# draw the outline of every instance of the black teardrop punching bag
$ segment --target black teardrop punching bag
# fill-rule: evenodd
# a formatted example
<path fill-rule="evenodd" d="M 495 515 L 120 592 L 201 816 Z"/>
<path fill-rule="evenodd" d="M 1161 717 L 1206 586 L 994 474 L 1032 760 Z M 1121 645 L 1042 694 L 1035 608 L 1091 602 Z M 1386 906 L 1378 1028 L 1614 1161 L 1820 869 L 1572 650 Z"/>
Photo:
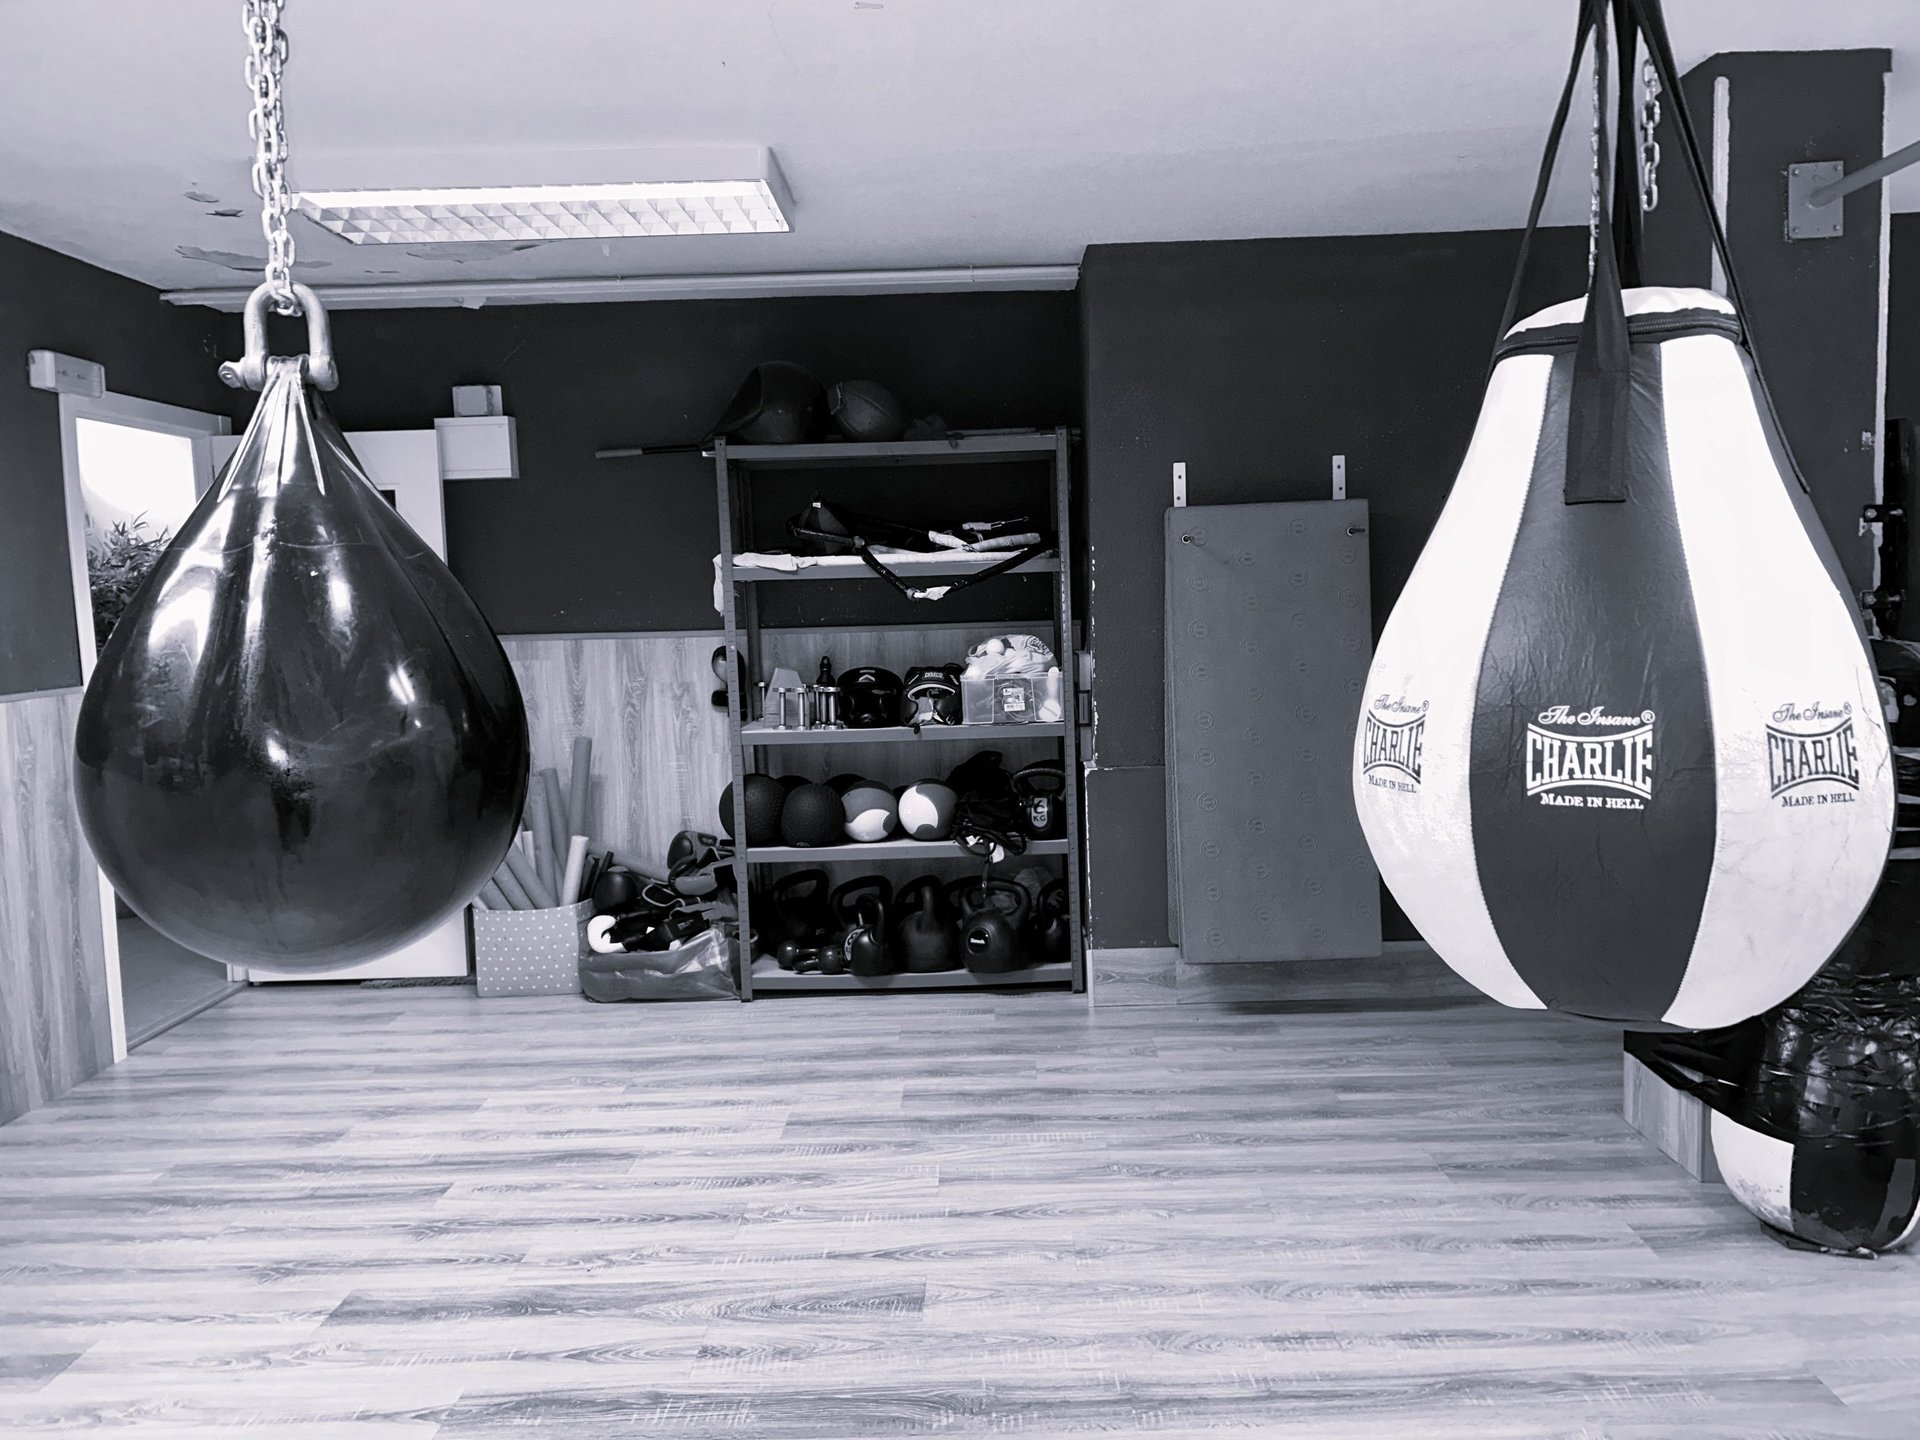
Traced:
<path fill-rule="evenodd" d="M 306 357 L 264 359 L 264 301 L 258 291 L 247 316 L 258 407 L 234 458 L 168 547 L 103 648 L 80 709 L 74 748 L 79 818 L 103 871 L 134 911 L 183 947 L 228 963 L 284 973 L 336 967 L 385 954 L 425 934 L 466 904 L 506 855 L 526 791 L 530 750 L 521 693 L 500 643 L 450 571 L 374 489 L 320 400 Z M 296 287 L 315 332 L 316 362 L 324 346 L 324 317 L 306 287 Z"/>

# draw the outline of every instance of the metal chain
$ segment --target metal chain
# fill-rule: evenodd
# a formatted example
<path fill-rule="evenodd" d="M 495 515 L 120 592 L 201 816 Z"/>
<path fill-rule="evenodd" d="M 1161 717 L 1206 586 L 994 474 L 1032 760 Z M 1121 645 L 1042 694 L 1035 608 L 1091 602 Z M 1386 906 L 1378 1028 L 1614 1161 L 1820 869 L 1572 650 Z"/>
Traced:
<path fill-rule="evenodd" d="M 1588 280 L 1591 285 L 1597 263 L 1597 252 L 1600 241 L 1599 230 L 1601 172 L 1600 143 L 1603 108 L 1603 62 L 1604 27 L 1605 17 L 1603 13 L 1601 24 L 1595 27 L 1593 38 L 1592 76 L 1593 84 L 1592 116 L 1590 132 L 1590 212 L 1589 219 Z"/>
<path fill-rule="evenodd" d="M 299 314 L 300 306 L 291 287 L 296 247 L 286 221 L 293 202 L 284 170 L 288 154 L 281 87 L 282 71 L 288 57 L 288 38 L 280 23 L 286 0 L 243 0 L 243 28 L 250 44 L 245 79 L 253 101 L 247 127 L 256 147 L 251 175 L 253 189 L 262 202 L 261 225 L 266 244 L 265 281 L 271 291 L 275 310 L 282 315 Z"/>
<path fill-rule="evenodd" d="M 1642 76 L 1643 98 L 1640 117 L 1640 145 L 1639 160 L 1641 180 L 1640 202 L 1643 213 L 1652 213 L 1659 204 L 1658 170 L 1662 152 L 1655 136 L 1662 114 L 1659 99 L 1662 88 L 1653 58 L 1649 55 L 1643 59 Z"/>

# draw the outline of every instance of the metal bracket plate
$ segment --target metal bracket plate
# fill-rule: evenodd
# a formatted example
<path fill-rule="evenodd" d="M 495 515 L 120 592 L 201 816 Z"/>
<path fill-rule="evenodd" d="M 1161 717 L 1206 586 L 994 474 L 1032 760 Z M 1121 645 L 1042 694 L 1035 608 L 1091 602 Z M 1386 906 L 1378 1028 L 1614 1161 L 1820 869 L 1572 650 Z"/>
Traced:
<path fill-rule="evenodd" d="M 1797 241 L 1840 237 L 1844 234 L 1843 199 L 1836 199 L 1818 207 L 1809 203 L 1809 198 L 1814 191 L 1843 179 L 1845 174 L 1844 163 L 1839 161 L 1795 163 L 1787 167 L 1785 230 L 1787 241 Z"/>

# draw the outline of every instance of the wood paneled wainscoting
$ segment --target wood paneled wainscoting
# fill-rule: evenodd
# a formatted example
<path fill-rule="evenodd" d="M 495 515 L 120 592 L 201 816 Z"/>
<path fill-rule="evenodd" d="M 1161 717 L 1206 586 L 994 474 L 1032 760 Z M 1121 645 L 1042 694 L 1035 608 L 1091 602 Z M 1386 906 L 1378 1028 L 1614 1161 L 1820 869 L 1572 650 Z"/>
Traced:
<path fill-rule="evenodd" d="M 111 1064 L 112 1051 L 99 874 L 79 829 L 71 777 L 71 743 L 81 692 L 73 689 L 0 699 L 0 1124 L 39 1106 Z"/>

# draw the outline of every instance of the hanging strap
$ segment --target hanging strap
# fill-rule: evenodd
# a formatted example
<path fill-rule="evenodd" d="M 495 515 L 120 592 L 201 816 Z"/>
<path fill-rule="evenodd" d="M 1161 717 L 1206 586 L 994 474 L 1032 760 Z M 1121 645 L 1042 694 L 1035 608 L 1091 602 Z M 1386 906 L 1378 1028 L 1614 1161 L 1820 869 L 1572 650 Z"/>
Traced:
<path fill-rule="evenodd" d="M 1681 159 L 1706 212 L 1713 245 L 1726 279 L 1727 294 L 1741 320 L 1750 354 L 1754 354 L 1753 331 L 1668 40 L 1660 0 L 1581 0 L 1573 56 L 1548 136 L 1496 343 L 1513 327 L 1549 184 L 1589 40 L 1595 45 L 1596 84 L 1604 94 L 1610 37 L 1622 68 L 1612 147 L 1602 126 L 1596 143 L 1596 241 L 1585 311 L 1575 352 L 1564 494 L 1567 503 L 1617 502 L 1626 499 L 1626 435 L 1631 386 L 1631 353 L 1622 293 L 1623 279 L 1639 284 L 1643 266 L 1635 166 L 1626 163 L 1637 150 L 1631 79 L 1638 37 L 1644 37 L 1679 137 Z M 1777 413 L 1754 356 L 1757 387 L 1778 429 Z M 1614 10 L 1611 38 L 1606 24 L 1610 2 Z"/>
<path fill-rule="evenodd" d="M 875 574 L 889 582 L 908 599 L 938 601 L 978 583 L 1005 573 L 1054 551 L 1055 545 L 1051 539 L 1045 539 L 1010 553 L 999 562 L 982 570 L 965 575 L 943 585 L 923 586 L 909 582 L 879 559 L 863 538 L 853 537 L 855 552 Z"/>
<path fill-rule="evenodd" d="M 1631 386 L 1631 355 L 1609 194 L 1609 133 L 1603 124 L 1596 130 L 1592 274 L 1574 355 L 1563 490 L 1566 504 L 1623 502 L 1627 497 L 1626 477 Z M 1607 0 L 1590 0 L 1596 97 L 1605 97 L 1608 77 L 1609 38 L 1604 25 Z"/>

